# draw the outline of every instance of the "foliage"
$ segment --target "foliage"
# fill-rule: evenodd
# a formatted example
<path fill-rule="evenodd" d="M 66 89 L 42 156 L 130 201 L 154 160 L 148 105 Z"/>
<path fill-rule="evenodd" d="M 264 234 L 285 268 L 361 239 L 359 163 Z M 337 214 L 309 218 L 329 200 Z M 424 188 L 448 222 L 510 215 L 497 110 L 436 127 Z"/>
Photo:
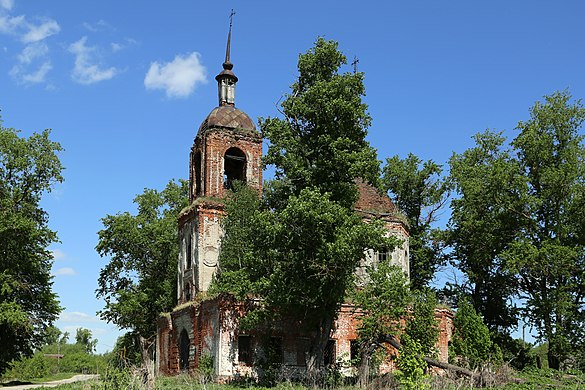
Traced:
<path fill-rule="evenodd" d="M 365 139 L 371 121 L 366 104 L 361 101 L 365 91 L 362 72 L 340 73 L 341 66 L 347 63 L 346 57 L 339 51 L 337 43 L 318 38 L 313 48 L 299 56 L 298 67 L 299 75 L 297 80 L 291 87 L 291 93 L 285 95 L 281 105 L 284 119 L 276 118 L 260 119 L 260 125 L 263 135 L 270 143 L 263 163 L 275 166 L 277 180 L 270 195 L 271 204 L 284 203 L 290 194 L 298 196 L 304 188 L 318 188 L 323 193 L 331 193 L 330 199 L 350 209 L 357 198 L 357 191 L 353 181 L 359 176 L 367 182 L 377 184 L 379 167 L 375 151 Z"/>
<path fill-rule="evenodd" d="M 123 335 L 118 337 L 112 353 L 112 365 L 120 369 L 133 366 L 138 366 L 141 362 L 142 357 L 137 335 L 133 332 L 127 332 Z"/>
<path fill-rule="evenodd" d="M 481 364 L 488 361 L 492 355 L 492 351 L 494 346 L 491 340 L 488 327 L 483 322 L 481 318 L 470 303 L 464 299 L 459 302 L 459 306 L 453 320 L 454 329 L 452 343 L 450 350 L 450 360 L 453 358 L 459 362 L 472 368 L 476 368 Z"/>
<path fill-rule="evenodd" d="M 522 312 L 526 322 L 536 329 L 539 339 L 549 343 L 548 359 L 550 367 L 558 368 L 569 358 L 578 358 L 582 354 L 585 337 L 585 314 L 582 298 L 585 294 L 585 184 L 585 150 L 579 130 L 585 118 L 585 110 L 580 101 L 572 102 L 569 92 L 556 92 L 533 106 L 530 111 L 530 119 L 518 124 L 519 133 L 508 148 L 502 135 L 487 132 L 476 137 L 477 146 L 451 159 L 451 175 L 461 198 L 453 200 L 450 224 L 450 240 L 458 267 L 467 277 L 472 285 L 471 296 L 474 304 L 493 332 L 504 332 L 515 324 L 518 311 L 511 304 L 512 297 L 521 298 Z"/>
<path fill-rule="evenodd" d="M 199 360 L 199 370 L 204 380 L 209 381 L 213 380 L 215 371 L 214 370 L 214 362 L 213 357 L 209 354 L 202 354 Z"/>
<path fill-rule="evenodd" d="M 156 332 L 156 320 L 161 312 L 169 311 L 176 302 L 176 261 L 178 253 L 176 221 L 180 211 L 188 204 L 188 183 L 182 180 L 178 182 L 170 181 L 163 191 L 147 189 L 133 200 L 138 209 L 136 216 L 126 212 L 115 215 L 108 215 L 101 220 L 105 228 L 98 232 L 99 240 L 96 249 L 101 256 L 110 256 L 109 262 L 100 272 L 96 294 L 98 298 L 103 298 L 106 303 L 104 309 L 99 312 L 101 318 L 117 325 L 121 328 L 133 330 L 146 339 L 154 339 Z"/>
<path fill-rule="evenodd" d="M 380 223 L 364 224 L 359 216 L 338 204 L 316 190 L 305 189 L 297 196 L 291 195 L 284 209 L 278 210 L 262 208 L 253 191 L 244 187 L 237 190 L 226 204 L 225 234 L 220 255 L 220 269 L 210 291 L 233 293 L 240 297 L 262 297 L 263 305 L 250 314 L 257 322 L 263 319 L 277 317 L 300 321 L 307 326 L 321 330 L 328 326 L 326 333 L 327 341 L 332 321 L 347 293 L 353 286 L 354 271 L 363 255 L 365 248 L 394 244 L 391 240 L 384 238 Z"/>
<path fill-rule="evenodd" d="M 414 290 L 411 294 L 411 299 L 410 310 L 406 319 L 406 326 L 404 330 L 411 340 L 416 341 L 420 346 L 422 352 L 425 356 L 434 355 L 436 351 L 435 347 L 439 336 L 439 325 L 435 317 L 435 313 L 438 303 L 435 293 L 429 289 L 425 289 L 421 291 Z"/>
<path fill-rule="evenodd" d="M 351 301 L 359 311 L 360 319 L 357 331 L 359 337 L 358 378 L 361 386 L 366 386 L 371 375 L 377 373 L 378 363 L 386 357 L 386 351 L 383 344 L 388 336 L 396 334 L 401 328 L 400 320 L 406 315 L 408 306 L 410 302 L 410 292 L 408 288 L 408 281 L 400 267 L 392 265 L 388 262 L 370 265 L 367 270 L 367 281 L 361 286 L 356 286 L 350 296 Z M 381 355 L 381 359 L 375 359 Z"/>
<path fill-rule="evenodd" d="M 518 291 L 514 288 L 514 276 L 508 271 L 502 254 L 516 237 L 520 224 L 523 201 L 521 194 L 524 182 L 520 175 L 520 168 L 518 163 L 504 146 L 505 138 L 500 134 L 487 131 L 474 137 L 476 145 L 459 155 L 454 154 L 450 161 L 451 179 L 460 197 L 451 201 L 452 214 L 449 223 L 448 242 L 452 248 L 452 257 L 456 266 L 467 278 L 470 284 L 469 288 L 464 291 L 470 295 L 473 304 L 493 332 L 507 332 L 509 328 L 517 323 L 516 312 L 509 299 Z"/>
<path fill-rule="evenodd" d="M 580 101 L 572 103 L 569 92 L 558 92 L 545 98 L 544 102 L 538 102 L 530 109 L 530 120 L 518 124 L 519 134 L 511 145 L 517 150 L 521 171 L 527 182 L 525 207 L 523 211 L 524 218 L 521 233 L 505 253 L 509 268 L 518 275 L 517 283 L 526 301 L 524 313 L 529 323 L 537 329 L 539 337 L 549 343 L 548 359 L 549 367 L 558 369 L 572 353 L 581 352 L 585 335 L 585 310 L 582 303 L 585 292 L 585 182 L 585 148 L 583 144 L 584 136 L 578 133 L 585 118 L 585 110 Z"/>
<path fill-rule="evenodd" d="M 395 203 L 401 211 L 405 213 L 409 224 L 409 248 L 410 278 L 411 288 L 418 290 L 425 287 L 433 278 L 438 268 L 443 262 L 442 249 L 438 237 L 440 233 L 438 229 L 433 229 L 433 224 L 440 218 L 440 213 L 448 198 L 449 192 L 449 185 L 447 180 L 441 176 L 442 167 L 431 160 L 423 162 L 420 158 L 410 153 L 403 161 L 397 156 L 387 159 L 383 172 L 382 182 L 385 189 L 389 190 Z"/>
<path fill-rule="evenodd" d="M 61 171 L 62 167 L 57 154 L 63 149 L 59 144 L 49 139 L 50 130 L 32 134 L 29 138 L 20 137 L 18 131 L 3 127 L 0 119 L 0 346 L 0 375 L 5 371 L 12 360 L 31 355 L 34 349 L 42 344 L 46 330 L 57 317 L 61 309 L 52 288 L 52 277 L 50 273 L 53 257 L 47 247 L 57 240 L 56 233 L 48 228 L 48 214 L 39 205 L 42 195 L 51 191 L 55 183 L 62 181 Z"/>
<path fill-rule="evenodd" d="M 30 358 L 24 358 L 19 361 L 13 362 L 10 368 L 5 375 L 6 378 L 17 378 L 21 380 L 38 380 L 42 378 L 55 375 L 59 373 L 100 373 L 104 371 L 107 363 L 107 355 L 96 355 L 89 352 L 84 345 L 79 343 L 71 344 L 55 344 L 45 345 L 42 349 L 36 351 Z M 62 354 L 64 358 L 58 359 L 46 356 L 48 354 L 53 355 Z"/>
<path fill-rule="evenodd" d="M 85 328 L 77 328 L 76 333 L 76 344 L 79 344 L 83 346 L 86 352 L 90 354 L 94 352 L 98 341 L 97 339 L 92 340 L 92 334 L 90 330 Z"/>
<path fill-rule="evenodd" d="M 429 377 L 425 374 L 426 364 L 422 358 L 423 356 L 423 346 L 406 333 L 402 335 L 401 340 L 402 347 L 397 360 L 397 365 L 399 369 L 395 374 L 395 375 L 402 387 L 402 388 L 411 390 L 426 389 L 430 389 L 429 385 L 425 380 Z"/>
<path fill-rule="evenodd" d="M 337 50 L 337 43 L 319 38 L 312 49 L 299 56 L 297 81 L 281 103 L 283 118 L 269 118 L 259 120 L 263 135 L 270 143 L 264 163 L 275 167 L 275 180 L 266 186 L 264 202 L 253 201 L 249 196 L 237 195 L 225 206 L 228 213 L 220 258 L 221 269 L 215 282 L 214 291 L 235 293 L 240 296 L 247 294 L 262 298 L 262 307 L 249 315 L 258 322 L 263 318 L 284 315 L 294 321 L 300 321 L 319 335 L 310 346 L 308 365 L 310 372 L 319 367 L 334 318 L 349 289 L 353 286 L 353 274 L 366 248 L 393 247 L 394 243 L 385 239 L 379 223 L 366 225 L 351 211 L 358 194 L 355 178 L 359 177 L 373 183 L 377 183 L 379 167 L 374 150 L 365 139 L 370 121 L 366 106 L 361 100 L 364 94 L 363 73 L 340 73 L 340 67 L 346 63 L 346 58 Z"/>

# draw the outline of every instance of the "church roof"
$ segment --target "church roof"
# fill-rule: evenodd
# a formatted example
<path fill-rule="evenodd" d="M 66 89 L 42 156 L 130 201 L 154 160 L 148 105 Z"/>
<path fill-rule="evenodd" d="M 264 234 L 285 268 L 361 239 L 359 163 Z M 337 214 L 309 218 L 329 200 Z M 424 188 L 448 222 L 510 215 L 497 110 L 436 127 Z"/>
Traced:
<path fill-rule="evenodd" d="M 257 131 L 254 123 L 250 117 L 247 114 L 233 106 L 225 105 L 224 106 L 220 106 L 213 109 L 200 126 L 198 133 L 202 134 L 213 128 L 231 129 L 240 131 L 240 132 L 249 134 L 259 135 Z"/>
<path fill-rule="evenodd" d="M 358 186 L 359 194 L 359 198 L 355 206 L 356 210 L 370 213 L 381 214 L 395 214 L 399 211 L 397 207 L 387 195 L 380 193 L 377 189 L 360 179 L 356 179 L 356 185 Z"/>

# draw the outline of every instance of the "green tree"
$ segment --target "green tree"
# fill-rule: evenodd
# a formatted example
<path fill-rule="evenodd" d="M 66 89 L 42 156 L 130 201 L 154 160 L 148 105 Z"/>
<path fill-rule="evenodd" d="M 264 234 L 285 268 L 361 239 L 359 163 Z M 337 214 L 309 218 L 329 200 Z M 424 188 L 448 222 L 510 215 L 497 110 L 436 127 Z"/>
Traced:
<path fill-rule="evenodd" d="M 572 354 L 581 352 L 585 335 L 585 310 L 584 305 L 585 285 L 585 148 L 582 135 L 579 131 L 585 118 L 585 109 L 580 101 L 572 102 L 569 92 L 557 92 L 536 103 L 531 109 L 529 121 L 518 123 L 519 134 L 511 145 L 517 150 L 519 163 L 528 184 L 522 229 L 505 254 L 510 269 L 516 273 L 519 288 L 525 301 L 525 315 L 530 323 L 537 329 L 539 337 L 549 343 L 548 356 L 549 367 L 559 369 L 565 358 Z"/>
<path fill-rule="evenodd" d="M 96 249 L 101 256 L 110 258 L 109 262 L 100 272 L 96 297 L 105 299 L 105 308 L 99 312 L 101 318 L 117 325 L 121 328 L 133 330 L 137 336 L 141 338 L 146 348 L 153 344 L 156 336 L 156 321 L 161 312 L 169 311 L 176 304 L 176 260 L 178 256 L 177 218 L 181 210 L 188 205 L 188 183 L 182 180 L 178 182 L 170 181 L 163 191 L 148 189 L 134 199 L 138 209 L 137 215 L 133 215 L 128 212 L 107 216 L 102 219 L 104 229 L 98 232 L 99 241 Z"/>
<path fill-rule="evenodd" d="M 346 57 L 337 49 L 337 43 L 319 38 L 312 49 L 298 57 L 299 77 L 281 103 L 283 118 L 260 119 L 261 132 L 269 142 L 268 151 L 263 163 L 275 166 L 275 179 L 266 187 L 265 202 L 249 212 L 258 227 L 244 228 L 239 232 L 232 231 L 229 206 L 220 260 L 221 268 L 216 281 L 222 291 L 243 291 L 238 283 L 255 288 L 250 291 L 263 299 L 263 309 L 256 314 L 285 315 L 299 319 L 318 335 L 311 344 L 307 365 L 310 372 L 315 372 L 322 363 L 324 350 L 337 312 L 353 282 L 353 273 L 363 255 L 364 250 L 369 247 L 380 248 L 385 240 L 379 223 L 366 225 L 351 211 L 358 195 L 355 179 L 359 177 L 376 185 L 379 175 L 379 165 L 375 151 L 365 139 L 370 121 L 366 106 L 362 101 L 364 90 L 362 73 L 340 73 L 340 67 L 346 63 Z M 242 236 L 250 240 L 245 255 L 224 248 L 235 248 L 232 237 Z M 247 236 L 254 229 L 258 230 L 258 237 Z M 242 267 L 252 259 L 257 262 L 250 267 Z M 235 221 L 234 229 L 243 225 Z"/>
<path fill-rule="evenodd" d="M 476 312 L 472 305 L 464 299 L 459 301 L 459 306 L 453 320 L 454 330 L 452 342 L 452 347 L 450 350 L 450 358 L 454 358 L 461 364 L 465 364 L 471 368 L 475 368 L 485 362 L 487 362 L 494 353 L 494 347 L 490 337 L 490 333 L 488 328 L 484 323 L 482 319 Z"/>
<path fill-rule="evenodd" d="M 442 175 L 442 167 L 431 160 L 423 162 L 420 158 L 410 153 L 403 161 L 397 156 L 386 159 L 387 163 L 383 170 L 383 185 L 385 189 L 389 190 L 396 205 L 407 217 L 409 224 L 409 246 L 410 278 L 411 288 L 417 290 L 427 286 L 434 276 L 438 268 L 443 262 L 440 243 L 438 237 L 439 231 L 433 228 L 433 224 L 438 220 L 440 213 L 448 198 L 449 192 L 447 180 Z"/>
<path fill-rule="evenodd" d="M 463 290 L 469 295 L 473 305 L 482 316 L 491 331 L 506 333 L 517 323 L 516 310 L 510 301 L 516 292 L 513 273 L 509 271 L 502 256 L 516 236 L 523 217 L 525 179 L 521 175 L 520 168 L 511 151 L 506 148 L 505 139 L 501 134 L 487 131 L 473 136 L 477 145 L 460 154 L 454 154 L 450 160 L 450 178 L 459 196 L 451 201 L 452 214 L 448 226 L 448 243 L 452 249 L 451 256 L 455 265 L 467 278 L 469 284 Z"/>
<path fill-rule="evenodd" d="M 3 127 L 0 120 L 0 346 L 0 375 L 4 372 L 12 360 L 31 355 L 34 349 L 42 345 L 47 329 L 57 317 L 61 310 L 56 295 L 52 290 L 52 278 L 50 274 L 53 258 L 51 252 L 47 249 L 50 244 L 57 241 L 57 234 L 48 228 L 48 213 L 39 206 L 42 195 L 51 191 L 55 183 L 62 181 L 62 166 L 57 155 L 62 149 L 59 144 L 49 139 L 50 130 L 32 134 L 29 138 L 21 138 L 16 130 Z"/>
<path fill-rule="evenodd" d="M 92 354 L 94 351 L 98 341 L 97 339 L 92 339 L 92 334 L 91 330 L 84 328 L 76 328 L 76 344 L 83 345 L 86 352 Z"/>
<path fill-rule="evenodd" d="M 365 93 L 363 82 L 364 75 L 360 72 L 339 73 L 341 66 L 347 63 L 346 57 L 339 51 L 337 43 L 318 38 L 313 48 L 299 56 L 298 65 L 299 76 L 291 88 L 291 93 L 285 95 L 281 105 L 283 118 L 260 119 L 262 134 L 270 142 L 264 161 L 265 165 L 274 165 L 276 180 L 269 197 L 273 204 L 286 201 L 290 195 L 299 195 L 304 188 L 317 188 L 322 193 L 331 193 L 330 199 L 348 208 L 352 207 L 358 195 L 354 180 L 360 176 L 364 181 L 378 185 L 379 165 L 375 151 L 365 139 L 371 119 L 367 111 L 367 105 L 361 100 Z"/>
<path fill-rule="evenodd" d="M 415 290 L 411 292 L 411 300 L 408 313 L 406 316 L 406 324 L 404 332 L 409 335 L 410 339 L 417 342 L 420 346 L 421 352 L 424 356 L 431 356 L 435 354 L 439 333 L 439 325 L 435 317 L 435 311 L 438 306 L 437 298 L 434 292 L 429 289 Z"/>
<path fill-rule="evenodd" d="M 368 281 L 365 285 L 355 289 L 351 295 L 351 301 L 361 313 L 358 330 L 360 346 L 359 351 L 359 366 L 358 373 L 360 386 L 367 386 L 371 370 L 370 363 L 372 356 L 382 349 L 385 354 L 383 344 L 387 339 L 402 332 L 401 319 L 405 318 L 408 312 L 408 307 L 411 302 L 411 294 L 408 287 L 408 281 L 401 268 L 385 262 L 367 268 Z"/>
<path fill-rule="evenodd" d="M 318 334 L 311 344 L 307 365 L 310 371 L 317 370 L 322 363 L 323 351 L 329 337 L 333 322 L 347 294 L 354 287 L 354 272 L 367 248 L 393 247 L 394 241 L 384 238 L 380 223 L 366 224 L 352 211 L 330 200 L 328 195 L 313 189 L 302 190 L 298 197 L 291 194 L 284 209 L 270 209 L 262 206 L 251 189 L 241 188 L 226 204 L 225 234 L 220 255 L 220 268 L 213 285 L 212 292 L 226 292 L 234 294 L 239 298 L 246 297 L 262 298 L 262 305 L 248 315 L 246 321 L 252 325 L 269 324 L 276 318 L 297 321 L 307 327 L 308 331 Z"/>

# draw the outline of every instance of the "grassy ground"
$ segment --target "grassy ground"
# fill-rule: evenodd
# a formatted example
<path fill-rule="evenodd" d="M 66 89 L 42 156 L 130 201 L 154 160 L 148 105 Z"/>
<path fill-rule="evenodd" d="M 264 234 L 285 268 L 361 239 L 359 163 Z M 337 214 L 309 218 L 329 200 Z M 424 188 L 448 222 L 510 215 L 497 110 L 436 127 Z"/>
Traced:
<path fill-rule="evenodd" d="M 544 369 L 515 373 L 512 378 L 519 379 L 521 383 L 510 383 L 487 387 L 485 389 L 502 390 L 531 390 L 544 389 L 567 390 L 585 390 L 585 373 L 562 373 L 552 370 Z M 186 375 L 180 375 L 171 377 L 157 377 L 155 385 L 156 389 L 234 390 L 241 390 L 245 388 L 257 390 L 268 389 L 264 387 L 245 385 L 222 385 L 201 381 L 194 377 Z M 60 390 L 124 389 L 132 389 L 141 390 L 145 388 L 136 382 L 129 385 L 116 382 L 114 377 L 114 382 L 110 381 L 107 385 L 100 381 L 91 381 L 62 385 L 54 388 Z M 468 380 L 461 379 L 457 380 L 447 378 L 435 377 L 430 380 L 427 389 L 432 390 L 466 390 L 477 389 L 477 386 L 470 384 Z M 285 382 L 271 388 L 273 390 L 314 390 L 301 385 Z M 377 383 L 373 388 L 399 389 L 390 377 Z M 356 385 L 336 388 L 347 390 L 358 390 Z"/>

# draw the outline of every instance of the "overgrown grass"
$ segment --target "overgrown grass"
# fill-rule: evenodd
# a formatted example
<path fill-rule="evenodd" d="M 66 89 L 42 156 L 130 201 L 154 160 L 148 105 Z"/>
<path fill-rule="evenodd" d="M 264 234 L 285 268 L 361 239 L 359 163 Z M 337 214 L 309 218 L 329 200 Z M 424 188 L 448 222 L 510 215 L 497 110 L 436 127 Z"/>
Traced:
<path fill-rule="evenodd" d="M 533 390 L 544 389 L 567 390 L 585 390 L 585 374 L 578 372 L 562 372 L 546 369 L 538 370 L 534 369 L 523 372 L 515 373 L 514 378 L 519 379 L 523 383 L 508 383 L 484 388 L 494 390 Z M 155 384 L 156 389 L 231 390 L 253 389 L 258 390 L 315 390 L 317 389 L 290 382 L 281 382 L 270 388 L 253 385 L 249 383 L 235 384 L 218 384 L 209 382 L 196 375 L 178 375 L 169 377 L 157 377 Z M 137 389 L 137 390 L 147 389 L 137 381 L 126 387 L 122 383 L 112 386 L 112 383 L 106 383 L 102 380 L 91 380 L 84 382 L 80 382 L 58 386 L 54 389 L 65 390 Z M 468 379 L 462 378 L 456 379 L 445 377 L 431 377 L 428 383 L 430 390 L 465 390 L 478 389 L 477 385 L 471 383 Z M 390 376 L 372 384 L 372 388 L 399 389 L 397 382 Z M 357 386 L 328 387 L 326 389 L 358 390 Z"/>

